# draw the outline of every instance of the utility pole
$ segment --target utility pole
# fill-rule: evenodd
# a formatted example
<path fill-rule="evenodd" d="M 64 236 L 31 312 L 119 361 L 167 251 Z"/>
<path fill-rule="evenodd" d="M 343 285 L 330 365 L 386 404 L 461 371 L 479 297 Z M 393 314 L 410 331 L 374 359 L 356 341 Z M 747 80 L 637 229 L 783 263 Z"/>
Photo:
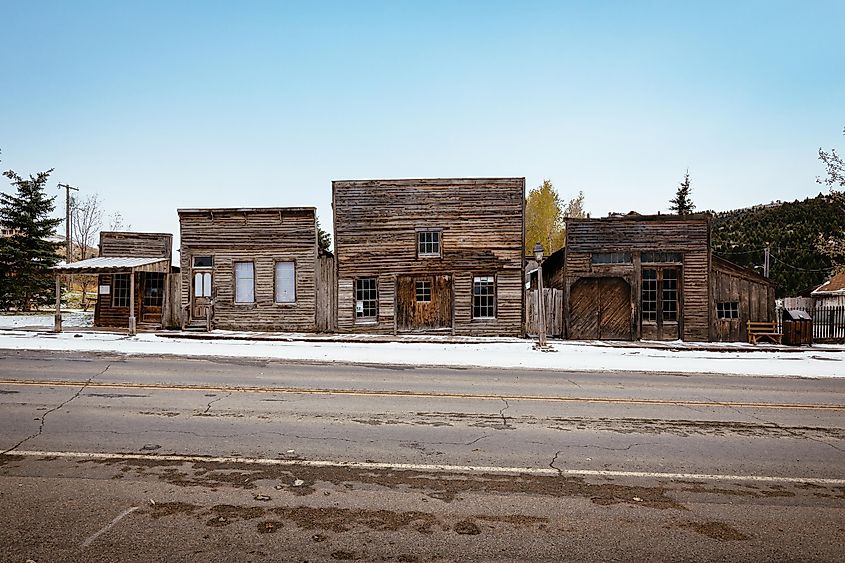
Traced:
<path fill-rule="evenodd" d="M 72 262 L 72 251 L 71 236 L 72 232 L 71 227 L 71 207 L 70 190 L 79 191 L 78 188 L 65 184 L 59 183 L 57 187 L 66 189 L 66 257 L 65 262 L 68 263 Z"/>
<path fill-rule="evenodd" d="M 764 277 L 768 278 L 770 269 L 770 243 L 766 243 L 766 246 L 764 250 Z"/>

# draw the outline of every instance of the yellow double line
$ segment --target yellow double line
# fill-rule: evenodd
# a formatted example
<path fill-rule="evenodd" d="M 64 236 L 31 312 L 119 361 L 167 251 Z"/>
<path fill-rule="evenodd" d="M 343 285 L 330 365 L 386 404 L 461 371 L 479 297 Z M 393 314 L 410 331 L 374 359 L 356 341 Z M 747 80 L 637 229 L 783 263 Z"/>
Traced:
<path fill-rule="evenodd" d="M 0 385 L 40 387 L 80 387 L 106 389 L 135 389 L 159 391 L 203 391 L 313 395 L 329 395 L 375 397 L 394 397 L 472 400 L 502 400 L 575 403 L 590 403 L 636 405 L 714 407 L 737 408 L 845 411 L 845 405 L 718 401 L 706 400 L 676 400 L 588 397 L 522 395 L 421 392 L 413 391 L 300 388 L 257 386 L 227 386 L 203 384 L 124 383 L 93 382 L 64 380 L 36 380 L 0 379 Z"/>

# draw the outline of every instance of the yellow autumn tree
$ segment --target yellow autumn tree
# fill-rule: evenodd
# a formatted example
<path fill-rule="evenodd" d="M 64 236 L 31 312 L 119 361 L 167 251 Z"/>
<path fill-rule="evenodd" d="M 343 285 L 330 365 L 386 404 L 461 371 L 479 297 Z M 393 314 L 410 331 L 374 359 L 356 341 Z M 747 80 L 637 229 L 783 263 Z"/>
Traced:
<path fill-rule="evenodd" d="M 525 250 L 527 255 L 532 255 L 535 243 L 539 241 L 544 245 L 546 256 L 563 247 L 565 240 L 565 233 L 560 198 L 550 180 L 544 180 L 542 185 L 530 190 L 526 199 L 525 212 Z"/>

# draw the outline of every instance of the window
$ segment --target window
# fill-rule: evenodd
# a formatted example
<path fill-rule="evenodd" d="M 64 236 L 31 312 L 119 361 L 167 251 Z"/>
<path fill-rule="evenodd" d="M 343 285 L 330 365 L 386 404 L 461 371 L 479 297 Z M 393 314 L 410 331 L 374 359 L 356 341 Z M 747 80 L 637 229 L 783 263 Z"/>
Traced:
<path fill-rule="evenodd" d="M 143 278 L 143 307 L 159 307 L 163 306 L 165 273 L 158 273 L 148 272 L 142 274 Z"/>
<path fill-rule="evenodd" d="M 591 260 L 592 264 L 628 264 L 632 263 L 631 253 L 621 252 L 609 252 L 607 253 L 593 253 L 591 256 Z"/>
<path fill-rule="evenodd" d="M 737 319 L 739 318 L 738 302 L 716 302 L 716 308 L 717 318 L 722 320 Z"/>
<path fill-rule="evenodd" d="M 657 271 L 652 269 L 646 269 L 642 271 L 642 290 L 641 301 L 642 321 L 656 322 L 657 318 Z"/>
<path fill-rule="evenodd" d="M 664 321 L 677 321 L 678 313 L 678 271 L 674 269 L 663 269 L 662 274 L 662 317 Z"/>
<path fill-rule="evenodd" d="M 440 240 L 441 232 L 439 231 L 421 231 L 417 233 L 418 243 L 418 257 L 438 257 L 441 255 Z"/>
<path fill-rule="evenodd" d="M 356 304 L 355 315 L 356 319 L 373 319 L 377 317 L 377 282 L 376 278 L 363 278 L 355 280 L 355 288 Z"/>
<path fill-rule="evenodd" d="M 255 299 L 254 270 L 254 262 L 234 262 L 235 288 L 235 303 L 254 303 Z"/>
<path fill-rule="evenodd" d="M 212 275 L 208 272 L 196 272 L 194 279 L 194 297 L 211 297 L 211 287 Z"/>
<path fill-rule="evenodd" d="M 213 266 L 213 256 L 193 256 L 193 268 L 204 268 L 208 267 L 209 268 Z"/>
<path fill-rule="evenodd" d="M 129 307 L 130 303 L 130 292 L 129 287 L 130 283 L 129 274 L 115 274 L 113 280 L 112 307 Z"/>
<path fill-rule="evenodd" d="M 431 302 L 431 282 L 427 281 L 416 281 L 416 302 Z"/>
<path fill-rule="evenodd" d="M 681 253 L 673 252 L 643 252 L 641 255 L 641 263 L 681 263 L 683 260 L 683 256 Z"/>
<path fill-rule="evenodd" d="M 282 261 L 276 262 L 275 269 L 275 303 L 294 303 L 296 300 L 296 275 L 295 262 L 291 261 Z"/>
<path fill-rule="evenodd" d="M 474 319 L 491 319 L 495 318 L 495 280 L 493 276 L 482 276 L 473 278 L 473 301 L 472 314 Z"/>

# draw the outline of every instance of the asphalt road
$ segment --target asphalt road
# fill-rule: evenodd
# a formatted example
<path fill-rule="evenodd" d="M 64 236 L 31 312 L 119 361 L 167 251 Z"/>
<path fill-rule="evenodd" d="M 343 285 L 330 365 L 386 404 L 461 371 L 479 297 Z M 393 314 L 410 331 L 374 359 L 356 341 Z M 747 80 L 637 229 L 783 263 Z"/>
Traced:
<path fill-rule="evenodd" d="M 260 360 L 185 359 L 0 351 L 0 451 L 9 451 L 0 458 L 0 553 L 4 561 L 295 560 L 716 560 L 842 560 L 845 541 L 845 380 L 638 374 L 616 374 L 293 364 Z"/>

